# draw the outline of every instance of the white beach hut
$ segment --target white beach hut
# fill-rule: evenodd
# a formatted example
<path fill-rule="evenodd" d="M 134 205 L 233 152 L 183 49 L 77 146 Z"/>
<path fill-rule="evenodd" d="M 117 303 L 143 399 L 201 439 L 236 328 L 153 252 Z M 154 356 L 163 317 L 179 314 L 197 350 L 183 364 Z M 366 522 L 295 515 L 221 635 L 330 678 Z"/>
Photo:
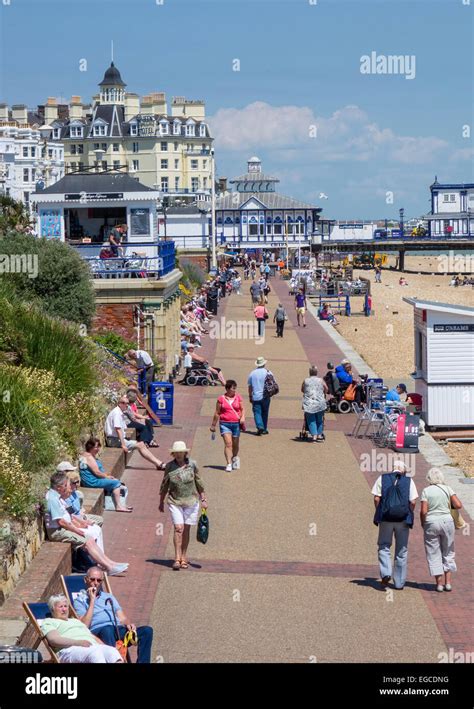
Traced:
<path fill-rule="evenodd" d="M 415 392 L 423 397 L 423 417 L 427 425 L 433 427 L 474 427 L 474 308 L 437 302 L 425 301 L 412 298 L 404 298 L 405 302 L 414 306 L 415 368 Z M 470 289 L 466 296 L 472 295 Z"/>

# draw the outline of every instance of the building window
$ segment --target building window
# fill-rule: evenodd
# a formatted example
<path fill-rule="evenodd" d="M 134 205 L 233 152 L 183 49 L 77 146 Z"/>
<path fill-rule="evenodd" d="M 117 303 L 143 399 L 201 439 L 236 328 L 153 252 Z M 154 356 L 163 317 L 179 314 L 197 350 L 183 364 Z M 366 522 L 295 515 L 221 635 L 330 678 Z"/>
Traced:
<path fill-rule="evenodd" d="M 131 124 L 130 125 L 130 135 L 135 136 L 139 135 L 138 134 L 138 125 L 135 123 Z"/>
<path fill-rule="evenodd" d="M 198 169 L 198 160 L 196 159 L 192 159 L 191 162 L 191 169 L 196 170 Z"/>
<path fill-rule="evenodd" d="M 24 168 L 23 171 L 23 182 L 29 182 L 29 170 L 28 168 Z"/>
<path fill-rule="evenodd" d="M 258 224 L 249 224 L 249 234 L 250 236 L 254 236 L 258 235 Z"/>
<path fill-rule="evenodd" d="M 117 143 L 113 143 L 113 152 L 119 152 L 120 148 L 120 145 Z"/>
<path fill-rule="evenodd" d="M 78 137 L 82 138 L 83 136 L 83 130 L 82 126 L 72 126 L 70 129 L 70 136 L 73 137 Z"/>
<path fill-rule="evenodd" d="M 193 192 L 197 191 L 199 188 L 199 178 L 195 177 L 194 176 L 191 180 L 191 188 Z"/>
<path fill-rule="evenodd" d="M 132 163 L 132 170 L 134 171 L 138 171 L 139 169 L 139 160 L 133 160 Z"/>
<path fill-rule="evenodd" d="M 168 143 L 165 141 L 160 143 L 160 150 L 163 151 L 168 151 Z"/>
<path fill-rule="evenodd" d="M 175 121 L 173 125 L 173 134 L 176 135 L 180 135 L 181 131 L 181 125 L 179 121 Z"/>
<path fill-rule="evenodd" d="M 71 162 L 70 165 L 71 170 L 75 171 L 77 168 L 77 163 L 75 162 Z"/>
<path fill-rule="evenodd" d="M 100 144 L 98 143 L 94 143 L 94 151 L 97 150 L 101 149 L 100 148 Z"/>
<path fill-rule="evenodd" d="M 60 137 L 60 129 L 58 128 L 54 128 L 53 131 L 53 139 L 59 139 Z"/>
<path fill-rule="evenodd" d="M 450 196 L 450 202 L 452 203 L 456 201 L 456 195 L 452 194 Z"/>
<path fill-rule="evenodd" d="M 274 226 L 274 234 L 277 235 L 281 235 L 282 233 L 282 224 L 280 223 L 275 223 Z"/>
<path fill-rule="evenodd" d="M 175 152 L 178 151 L 178 142 L 174 142 L 174 150 Z"/>
<path fill-rule="evenodd" d="M 179 189 L 179 185 L 180 179 L 179 177 L 175 177 L 175 190 L 178 191 Z"/>
<path fill-rule="evenodd" d="M 48 149 L 48 158 L 51 159 L 53 158 L 53 149 Z"/>
<path fill-rule="evenodd" d="M 203 180 L 203 188 L 206 189 L 207 187 L 207 177 L 204 177 Z"/>
<path fill-rule="evenodd" d="M 164 121 L 160 123 L 160 131 L 162 135 L 168 135 L 169 133 L 169 126 L 168 122 Z"/>
<path fill-rule="evenodd" d="M 26 147 L 24 146 L 22 151 L 23 157 L 28 157 L 28 147 Z"/>
<path fill-rule="evenodd" d="M 168 192 L 168 177 L 162 177 L 161 180 L 161 191 L 166 192 Z"/>
<path fill-rule="evenodd" d="M 103 136 L 107 135 L 107 126 L 103 125 L 94 125 L 93 131 L 93 135 L 96 136 Z"/>
<path fill-rule="evenodd" d="M 168 169 L 168 160 L 166 159 L 162 159 L 161 162 L 161 169 Z"/>
<path fill-rule="evenodd" d="M 187 125 L 186 128 L 186 135 L 189 136 L 194 137 L 195 135 L 195 127 L 192 123 L 192 125 Z"/>
<path fill-rule="evenodd" d="M 78 146 L 77 144 L 77 153 L 79 154 L 83 154 L 84 152 L 84 148 L 83 144 L 79 144 Z"/>
<path fill-rule="evenodd" d="M 106 142 L 101 144 L 101 149 L 106 152 L 108 147 Z"/>
<path fill-rule="evenodd" d="M 175 169 L 179 169 L 179 160 L 177 159 L 174 160 L 174 165 Z"/>
<path fill-rule="evenodd" d="M 132 147 L 132 152 L 134 153 L 138 153 L 139 151 L 139 143 L 137 142 L 133 142 Z"/>
<path fill-rule="evenodd" d="M 30 192 L 26 191 L 23 193 L 24 197 L 24 201 L 26 206 L 29 206 L 30 200 Z"/>
<path fill-rule="evenodd" d="M 205 124 L 201 124 L 200 127 L 200 133 L 199 133 L 201 137 L 205 137 L 206 135 L 206 128 Z"/>
<path fill-rule="evenodd" d="M 120 160 L 114 160 L 113 163 L 113 168 L 115 169 L 119 169 L 120 165 Z"/>
<path fill-rule="evenodd" d="M 37 148 L 33 147 L 31 149 L 31 156 L 32 158 L 36 157 L 36 149 Z"/>
<path fill-rule="evenodd" d="M 77 149 L 75 144 L 72 144 L 71 147 L 71 155 L 76 155 Z"/>
<path fill-rule="evenodd" d="M 84 163 L 82 162 L 78 162 L 78 169 L 79 171 L 83 171 L 84 169 Z"/>

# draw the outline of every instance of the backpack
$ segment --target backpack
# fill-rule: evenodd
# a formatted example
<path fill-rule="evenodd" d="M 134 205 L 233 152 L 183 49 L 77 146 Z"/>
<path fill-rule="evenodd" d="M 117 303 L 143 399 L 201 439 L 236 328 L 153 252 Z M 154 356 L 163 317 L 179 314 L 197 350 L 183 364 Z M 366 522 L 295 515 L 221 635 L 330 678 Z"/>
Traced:
<path fill-rule="evenodd" d="M 379 505 L 381 509 L 378 516 L 378 521 L 384 521 L 399 522 L 406 521 L 411 512 L 409 500 L 409 495 L 410 479 L 398 474 L 389 474 L 392 479 L 390 487 L 382 492 L 382 496 Z"/>
<path fill-rule="evenodd" d="M 270 398 L 279 393 L 279 387 L 272 373 L 267 372 L 263 388 L 264 398 Z"/>

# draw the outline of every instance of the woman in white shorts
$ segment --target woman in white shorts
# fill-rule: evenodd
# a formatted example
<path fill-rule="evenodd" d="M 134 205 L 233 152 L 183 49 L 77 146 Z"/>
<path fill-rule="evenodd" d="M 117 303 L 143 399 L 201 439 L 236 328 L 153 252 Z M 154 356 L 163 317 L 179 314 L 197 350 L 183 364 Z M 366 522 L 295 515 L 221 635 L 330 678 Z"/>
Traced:
<path fill-rule="evenodd" d="M 160 490 L 160 503 L 159 508 L 160 512 L 164 512 L 164 500 L 168 494 L 168 504 L 174 527 L 175 560 L 173 566 L 173 570 L 188 569 L 188 563 L 186 556 L 190 535 L 190 527 L 197 524 L 201 502 L 202 508 L 207 508 L 207 501 L 205 495 L 203 482 L 200 477 L 196 462 L 189 458 L 189 450 L 184 441 L 176 441 L 170 450 L 173 460 L 166 464 L 164 475 Z"/>

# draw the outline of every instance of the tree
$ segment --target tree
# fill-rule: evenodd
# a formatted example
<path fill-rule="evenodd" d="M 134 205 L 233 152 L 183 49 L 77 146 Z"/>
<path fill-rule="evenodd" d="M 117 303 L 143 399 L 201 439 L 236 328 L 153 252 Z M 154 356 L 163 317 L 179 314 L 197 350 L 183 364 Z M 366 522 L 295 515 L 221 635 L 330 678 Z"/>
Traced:
<path fill-rule="evenodd" d="M 31 218 L 23 202 L 17 201 L 10 197 L 5 195 L 0 195 L 0 235 L 2 236 L 7 232 L 13 229 L 22 232 L 29 231 Z"/>
<path fill-rule="evenodd" d="M 68 245 L 60 242 L 11 231 L 0 237 L 0 279 L 9 284 L 20 297 L 26 300 L 39 302 L 44 312 L 50 315 L 89 326 L 95 311 L 95 298 L 88 266 L 74 249 Z"/>

